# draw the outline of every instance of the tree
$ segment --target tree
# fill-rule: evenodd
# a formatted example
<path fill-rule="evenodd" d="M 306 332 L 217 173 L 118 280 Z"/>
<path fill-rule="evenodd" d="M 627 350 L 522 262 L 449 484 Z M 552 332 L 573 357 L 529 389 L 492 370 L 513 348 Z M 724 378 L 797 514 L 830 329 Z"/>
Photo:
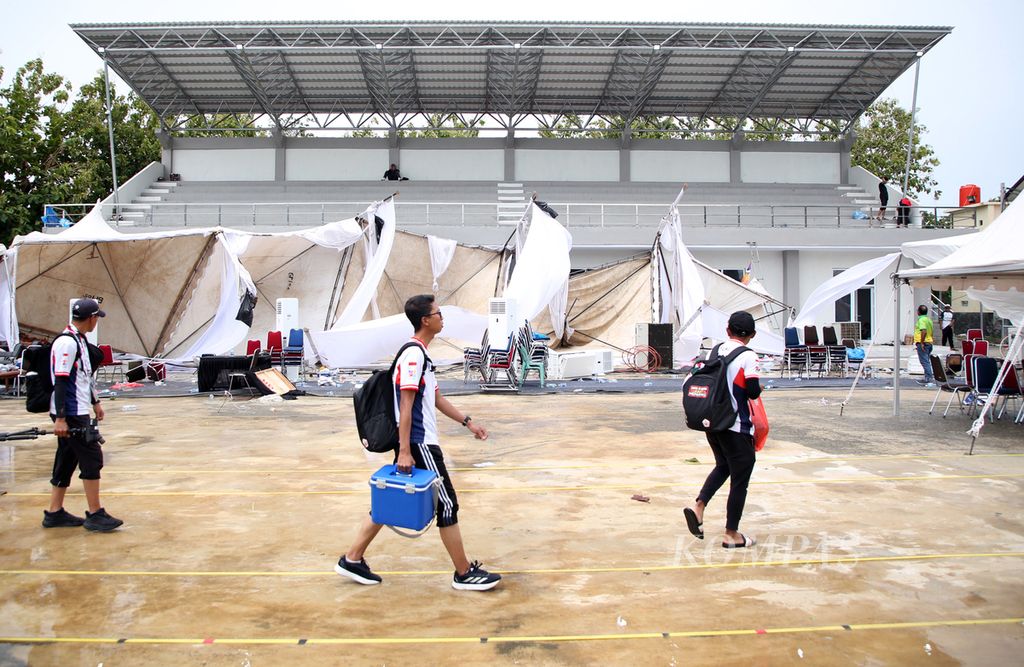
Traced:
<path fill-rule="evenodd" d="M 405 138 L 453 138 L 466 137 L 475 138 L 480 134 L 476 127 L 484 125 L 483 120 L 471 127 L 454 114 L 426 114 L 426 121 L 432 129 L 422 130 L 400 130 L 397 136 Z"/>
<path fill-rule="evenodd" d="M 851 150 L 851 165 L 862 167 L 875 175 L 886 179 L 898 187 L 902 187 L 906 166 L 907 143 L 911 120 L 910 112 L 900 107 L 894 99 L 882 99 L 870 106 L 858 123 L 856 138 Z M 937 199 L 941 197 L 941 191 L 936 188 L 937 182 L 930 176 L 940 163 L 931 147 L 921 140 L 928 128 L 919 123 L 915 123 L 914 141 L 911 155 L 910 172 L 906 196 L 916 198 L 922 194 L 931 194 Z"/>
<path fill-rule="evenodd" d="M 45 203 L 62 200 L 70 191 L 67 165 L 63 160 L 64 141 L 61 135 L 53 127 L 60 124 L 64 106 L 70 97 L 71 86 L 60 75 L 44 72 L 42 60 L 36 59 L 29 62 L 17 70 L 9 85 L 0 88 L 0 241 L 8 245 L 15 235 L 26 233 L 39 226 L 39 216 Z M 0 67 L 0 82 L 4 71 Z"/>
<path fill-rule="evenodd" d="M 232 114 L 219 113 L 215 114 L 194 115 L 187 118 L 181 126 L 180 136 L 187 137 L 263 137 L 270 136 L 270 132 L 264 128 L 260 128 L 255 125 L 256 117 L 252 114 L 244 113 Z M 166 124 L 173 128 L 177 119 L 173 119 Z M 209 129 L 211 128 L 227 128 L 225 129 Z"/>
<path fill-rule="evenodd" d="M 69 111 L 63 115 L 57 127 L 65 138 L 65 148 L 63 155 L 73 177 L 70 185 L 72 201 L 91 202 L 107 197 L 113 189 L 109 156 L 110 145 L 107 123 L 104 76 L 100 73 L 90 82 L 82 86 Z M 115 151 L 118 174 L 118 184 L 122 184 L 151 162 L 160 160 L 161 149 L 156 133 L 159 123 L 155 114 L 136 95 L 118 96 L 113 81 L 110 86 Z"/>
<path fill-rule="evenodd" d="M 109 137 L 106 122 L 105 89 L 102 73 L 82 87 L 72 103 L 70 84 L 59 75 L 45 72 L 42 61 L 36 58 L 19 68 L 8 86 L 0 88 L 0 224 L 0 241 L 10 243 L 14 236 L 38 229 L 45 204 L 72 202 L 91 202 L 107 196 L 114 188 L 109 159 Z M 154 114 L 133 94 L 118 97 L 112 85 L 111 98 L 119 182 L 123 182 L 160 156 L 160 148 L 155 132 L 158 122 Z"/>

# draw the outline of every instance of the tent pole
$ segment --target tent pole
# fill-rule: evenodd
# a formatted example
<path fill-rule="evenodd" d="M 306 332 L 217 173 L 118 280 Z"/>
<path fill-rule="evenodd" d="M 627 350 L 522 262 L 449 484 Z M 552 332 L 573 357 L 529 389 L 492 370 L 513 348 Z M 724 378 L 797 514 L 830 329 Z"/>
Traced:
<path fill-rule="evenodd" d="M 109 78 L 109 64 L 107 59 L 104 54 L 104 76 L 107 119 L 110 153 L 110 160 L 112 172 L 113 184 L 113 194 L 115 210 L 115 220 L 119 215 L 119 189 L 116 164 L 116 160 L 112 114 Z"/>
<path fill-rule="evenodd" d="M 174 303 L 169 311 L 168 316 L 159 334 L 153 347 L 149 352 L 149 356 L 156 357 L 161 347 L 166 344 L 165 337 L 170 335 L 170 326 L 179 314 L 179 309 L 187 293 L 191 293 L 194 289 L 195 282 L 200 266 L 207 258 L 215 238 L 214 235 L 209 235 L 205 244 L 193 265 L 188 278 L 183 284 Z"/>
<path fill-rule="evenodd" d="M 906 162 L 906 167 L 903 182 L 903 196 L 907 198 L 908 194 L 909 177 L 914 139 L 914 135 L 916 114 L 916 107 L 918 88 L 920 64 L 922 53 L 918 51 L 915 66 L 915 74 L 912 100 L 911 119 L 909 131 Z"/>
<path fill-rule="evenodd" d="M 903 257 L 897 262 L 897 272 L 893 279 L 895 283 L 894 288 L 895 309 L 894 316 L 894 337 L 893 344 L 894 348 L 893 369 L 893 417 L 900 417 L 900 363 L 901 305 L 901 289 L 900 280 L 898 276 L 899 266 Z"/>

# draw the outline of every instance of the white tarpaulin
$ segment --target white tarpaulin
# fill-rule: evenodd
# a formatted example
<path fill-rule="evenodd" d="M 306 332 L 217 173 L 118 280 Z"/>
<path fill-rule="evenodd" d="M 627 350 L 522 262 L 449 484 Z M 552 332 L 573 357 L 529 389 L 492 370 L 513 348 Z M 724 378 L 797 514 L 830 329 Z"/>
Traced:
<path fill-rule="evenodd" d="M 516 317 L 521 320 L 532 320 L 562 292 L 566 291 L 570 265 L 569 253 L 572 245 L 572 238 L 568 231 L 535 204 L 531 204 L 531 219 L 526 239 L 518 256 L 512 276 L 504 292 L 504 296 L 514 300 Z M 565 320 L 564 304 L 561 313 L 552 313 L 552 319 Z"/>
<path fill-rule="evenodd" d="M 374 229 L 374 217 L 378 216 L 384 221 L 380 239 L 357 290 L 331 328 L 337 329 L 360 322 L 376 293 L 388 261 L 395 236 L 396 219 L 393 199 L 389 199 L 370 208 L 362 216 L 370 222 L 370 229 Z"/>
<path fill-rule="evenodd" d="M 447 269 L 453 259 L 457 246 L 456 240 L 445 239 L 428 234 L 427 238 L 432 272 L 433 277 L 432 288 L 435 293 L 439 290 L 439 279 Z"/>
<path fill-rule="evenodd" d="M 311 344 L 305 348 L 307 358 L 317 357 L 322 364 L 330 368 L 343 368 L 366 367 L 385 360 L 390 361 L 402 344 L 412 336 L 413 330 L 408 319 L 403 313 L 325 331 L 308 331 Z M 443 305 L 441 309 L 444 321 L 444 328 L 435 341 L 441 343 L 440 339 L 451 339 L 463 341 L 477 341 L 481 339 L 487 325 L 486 317 L 455 306 Z M 440 359 L 431 354 L 436 364 Z"/>
<path fill-rule="evenodd" d="M 951 254 L 960 248 L 974 240 L 982 231 L 934 239 L 908 242 L 901 244 L 901 251 L 904 256 L 911 259 L 919 266 L 928 266 Z"/>
<path fill-rule="evenodd" d="M 823 283 L 808 296 L 796 317 L 792 318 L 788 326 L 798 328 L 815 324 L 817 313 L 821 308 L 832 305 L 837 300 L 855 291 L 868 283 L 900 257 L 898 252 L 862 262 L 844 271 Z"/>
<path fill-rule="evenodd" d="M 1024 321 L 1024 293 L 1014 289 L 1006 290 L 984 289 L 986 290 L 968 289 L 965 293 L 969 299 L 981 302 L 985 308 L 995 312 L 998 317 L 1008 319 L 1016 326 L 1020 326 Z"/>
<path fill-rule="evenodd" d="M 19 341 L 19 330 L 15 308 L 16 263 L 17 249 L 8 250 L 0 243 L 0 340 L 7 343 L 8 350 L 12 350 Z"/>
<path fill-rule="evenodd" d="M 682 239 L 681 222 L 674 202 L 669 214 L 663 221 L 658 237 L 658 248 L 660 256 L 658 262 L 660 293 L 660 322 L 675 324 L 675 336 L 673 348 L 673 360 L 680 363 L 688 362 L 698 355 L 703 337 L 703 326 L 701 308 L 705 303 L 706 297 L 705 287 L 691 254 Z"/>
<path fill-rule="evenodd" d="M 222 353 L 233 348 L 246 338 L 250 326 L 237 319 L 241 297 L 240 290 L 248 290 L 252 295 L 257 292 L 249 273 L 242 265 L 238 257 L 244 250 L 250 238 L 246 235 L 229 235 L 219 232 L 216 239 L 222 248 L 221 291 L 219 306 L 213 322 L 182 356 L 165 359 L 169 363 L 190 363 L 197 357 L 205 353 Z"/>

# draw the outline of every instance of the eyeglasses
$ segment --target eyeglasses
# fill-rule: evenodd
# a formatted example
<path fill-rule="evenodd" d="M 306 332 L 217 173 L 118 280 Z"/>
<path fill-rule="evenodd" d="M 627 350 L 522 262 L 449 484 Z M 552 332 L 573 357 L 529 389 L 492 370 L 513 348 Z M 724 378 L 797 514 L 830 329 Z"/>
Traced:
<path fill-rule="evenodd" d="M 443 314 L 440 310 L 431 313 L 427 316 L 425 317 L 432 317 L 436 315 L 441 317 L 443 320 Z"/>

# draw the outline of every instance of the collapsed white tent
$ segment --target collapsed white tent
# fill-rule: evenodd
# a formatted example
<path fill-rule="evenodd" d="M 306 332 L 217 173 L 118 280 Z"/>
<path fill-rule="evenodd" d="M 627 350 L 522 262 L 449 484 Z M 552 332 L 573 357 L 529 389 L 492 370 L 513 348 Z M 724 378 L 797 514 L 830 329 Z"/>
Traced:
<path fill-rule="evenodd" d="M 386 221 L 380 246 L 362 261 L 372 269 L 364 271 L 364 280 L 373 283 L 378 317 L 362 322 L 340 322 L 328 331 L 309 330 L 311 344 L 306 351 L 307 357 L 329 367 L 355 367 L 371 365 L 390 355 L 412 333 L 411 325 L 402 313 L 407 297 L 431 291 L 431 285 L 436 283 L 435 296 L 444 316 L 444 329 L 430 349 L 436 364 L 455 352 L 461 357 L 461 343 L 478 344 L 487 326 L 486 313 L 488 299 L 501 291 L 502 252 L 455 244 L 443 272 L 438 271 L 439 263 L 428 260 L 439 244 L 437 240 L 400 233 L 389 241 Z M 553 302 L 562 300 L 568 276 L 571 238 L 564 228 L 535 205 L 531 205 L 525 239 L 516 244 L 520 248 L 512 276 L 502 293 L 517 303 L 517 313 L 525 319 L 531 319 Z M 365 310 L 366 306 L 359 302 L 355 308 Z"/>
<path fill-rule="evenodd" d="M 16 298 L 12 304 L 21 327 L 37 335 L 53 336 L 67 323 L 68 300 L 86 295 L 100 299 L 107 314 L 100 328 L 100 339 L 120 352 L 184 362 L 204 353 L 223 354 L 244 340 L 249 328 L 236 320 L 242 295 L 247 291 L 265 295 L 262 319 L 272 323 L 273 299 L 287 294 L 293 284 L 305 291 L 330 294 L 320 261 L 312 261 L 317 254 L 335 258 L 361 236 L 362 231 L 354 219 L 338 222 L 312 229 L 276 234 L 261 234 L 218 228 L 125 234 L 112 229 L 95 211 L 74 226 L 56 235 L 34 232 L 14 241 Z M 303 281 L 320 281 L 313 289 Z M 259 307 L 254 315 L 259 320 Z"/>

